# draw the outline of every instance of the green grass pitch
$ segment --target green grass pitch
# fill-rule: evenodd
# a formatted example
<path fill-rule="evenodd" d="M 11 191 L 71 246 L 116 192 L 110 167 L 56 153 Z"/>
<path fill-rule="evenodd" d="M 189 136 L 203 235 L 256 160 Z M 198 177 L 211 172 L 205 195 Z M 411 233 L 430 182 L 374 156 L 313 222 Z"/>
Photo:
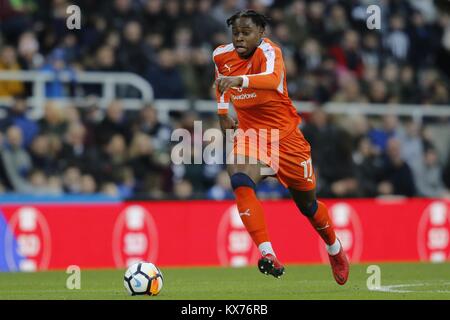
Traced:
<path fill-rule="evenodd" d="M 183 299 L 192 300 L 231 299 L 254 300 L 275 299 L 440 299 L 450 299 L 450 263 L 435 264 L 423 263 L 403 263 L 387 264 L 378 264 L 381 271 L 381 290 L 373 291 L 367 289 L 367 279 L 371 274 L 367 273 L 368 264 L 356 264 L 351 266 L 350 278 L 345 286 L 340 286 L 335 283 L 328 265 L 286 265 L 286 273 L 282 279 L 278 279 L 260 274 L 256 267 L 234 268 L 207 267 L 185 268 L 162 268 L 164 279 L 164 288 L 157 297 L 143 296 L 131 297 L 127 295 L 123 286 L 123 278 L 124 270 L 81 270 L 81 289 L 70 290 L 66 288 L 66 281 L 69 275 L 62 271 L 27 273 L 0 273 L 0 299 L 152 299 L 161 299 L 172 300 Z"/>

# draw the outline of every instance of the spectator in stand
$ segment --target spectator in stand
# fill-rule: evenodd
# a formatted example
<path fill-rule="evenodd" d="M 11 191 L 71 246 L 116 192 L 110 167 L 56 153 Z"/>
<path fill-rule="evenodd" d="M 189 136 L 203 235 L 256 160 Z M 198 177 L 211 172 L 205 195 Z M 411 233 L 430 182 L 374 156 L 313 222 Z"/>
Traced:
<path fill-rule="evenodd" d="M 286 74 L 288 89 L 290 96 L 293 100 L 298 100 L 300 99 L 303 92 L 300 79 L 297 75 L 298 73 L 298 66 L 296 62 L 293 57 L 285 57 L 284 61 L 285 63 L 286 70 Z"/>
<path fill-rule="evenodd" d="M 174 38 L 175 30 L 177 29 L 183 20 L 181 8 L 180 3 L 176 0 L 166 0 L 162 3 L 164 3 L 164 9 L 165 27 L 163 32 L 165 40 L 163 45 L 166 47 L 175 47 Z"/>
<path fill-rule="evenodd" d="M 217 200 L 234 199 L 234 195 L 231 186 L 228 173 L 224 170 L 223 169 L 216 177 L 216 181 L 214 185 L 207 191 L 207 198 L 210 199 Z"/>
<path fill-rule="evenodd" d="M 126 115 L 121 101 L 116 100 L 116 101 L 111 102 L 107 108 L 106 113 L 104 118 L 101 122 L 96 125 L 95 129 L 95 133 L 96 145 L 103 146 L 110 142 L 110 138 L 115 135 L 118 134 L 125 138 L 125 141 L 130 141 L 131 135 L 130 125 Z"/>
<path fill-rule="evenodd" d="M 170 170 L 168 166 L 159 162 L 154 151 L 151 137 L 144 133 L 136 132 L 130 144 L 128 165 L 132 170 L 137 181 L 137 185 L 136 188 L 137 192 L 143 192 L 149 189 L 150 181 L 154 175 L 162 174 L 162 175 L 170 180 Z M 161 190 L 167 189 L 164 185 L 160 185 Z"/>
<path fill-rule="evenodd" d="M 410 40 L 405 30 L 405 22 L 404 18 L 400 15 L 394 15 L 390 17 L 390 29 L 386 36 L 384 40 L 386 48 L 390 56 L 398 62 L 403 62 L 407 61 L 408 56 L 410 48 Z"/>
<path fill-rule="evenodd" d="M 97 50 L 99 45 L 106 45 L 106 38 L 110 29 L 108 29 L 108 23 L 105 16 L 100 13 L 98 8 L 88 8 L 91 6 L 100 6 L 101 2 L 89 1 L 82 6 L 83 8 L 83 12 L 87 12 L 91 14 L 85 14 L 83 18 L 81 30 L 77 31 L 79 42 L 80 40 L 80 46 L 83 52 L 88 52 L 93 55 L 94 51 Z M 86 60 L 86 65 L 90 64 Z"/>
<path fill-rule="evenodd" d="M 3 191 L 10 190 L 12 189 L 11 181 L 10 183 L 3 160 L 2 154 L 5 147 L 4 144 L 4 136 L 1 130 L 0 131 L 0 189 L 5 190 Z"/>
<path fill-rule="evenodd" d="M 38 121 L 39 128 L 39 132 L 44 134 L 48 134 L 52 135 L 61 136 L 65 133 L 67 126 L 63 113 L 62 106 L 58 104 L 54 101 L 48 101 L 44 108 L 44 117 Z"/>
<path fill-rule="evenodd" d="M 79 194 L 81 191 L 81 178 L 82 174 L 79 168 L 73 166 L 65 169 L 62 176 L 62 182 L 63 188 L 65 193 L 72 194 Z"/>
<path fill-rule="evenodd" d="M 285 20 L 290 30 L 290 34 L 294 42 L 297 47 L 301 47 L 306 39 L 309 37 L 308 27 L 308 23 L 306 11 L 306 5 L 304 0 L 296 0 L 292 2 L 292 3 L 286 13 Z"/>
<path fill-rule="evenodd" d="M 98 49 L 95 54 L 95 58 L 92 62 L 87 71 L 108 72 L 116 72 L 121 69 L 118 62 L 116 61 L 116 57 L 115 53 L 114 48 L 109 45 L 105 44 Z M 102 92 L 102 86 L 95 84 L 83 84 L 84 91 L 86 95 L 92 95 L 101 96 Z"/>
<path fill-rule="evenodd" d="M 422 69 L 419 74 L 418 78 L 420 99 L 419 99 L 420 103 L 427 104 L 431 104 L 435 98 L 433 95 L 435 90 L 434 88 L 436 83 L 440 81 L 440 76 L 437 70 L 432 68 Z"/>
<path fill-rule="evenodd" d="M 339 4 L 333 4 L 330 10 L 330 17 L 325 20 L 325 28 L 327 32 L 327 39 L 330 45 L 337 45 L 336 41 L 341 38 L 345 31 L 349 29 L 350 26 L 347 17 L 347 15 L 343 6 Z"/>
<path fill-rule="evenodd" d="M 21 66 L 21 69 L 26 70 L 31 70 L 40 68 L 44 62 L 44 57 L 39 53 L 40 45 L 35 34 L 29 31 L 22 33 L 18 41 L 18 53 L 19 57 L 18 59 Z"/>
<path fill-rule="evenodd" d="M 79 108 L 72 104 L 67 104 L 69 105 L 66 105 L 64 110 L 65 112 L 64 117 L 67 124 L 67 126 L 69 126 L 73 124 L 77 124 L 81 122 L 81 116 Z"/>
<path fill-rule="evenodd" d="M 86 134 L 85 141 L 87 146 L 92 147 L 98 147 L 99 143 L 97 140 L 97 128 L 104 119 L 104 114 L 103 110 L 99 107 L 98 102 L 98 98 L 95 96 L 87 96 L 87 106 L 81 110 L 81 120 L 86 129 Z"/>
<path fill-rule="evenodd" d="M 102 184 L 101 187 L 100 193 L 106 196 L 110 197 L 115 198 L 119 197 L 119 190 L 117 186 L 117 185 L 112 182 L 106 182 Z"/>
<path fill-rule="evenodd" d="M 294 43 L 291 38 L 289 33 L 289 29 L 288 25 L 284 22 L 281 22 L 274 26 L 273 34 L 271 36 L 276 43 L 283 47 L 283 55 L 286 56 L 292 56 L 296 50 L 295 44 Z"/>
<path fill-rule="evenodd" d="M 181 180 L 179 181 L 178 181 L 174 184 L 173 197 L 178 200 L 190 200 L 195 198 L 194 188 L 193 187 L 190 181 L 186 180 Z"/>
<path fill-rule="evenodd" d="M 305 41 L 303 46 L 297 57 L 299 65 L 302 67 L 302 70 L 311 71 L 317 70 L 320 66 L 322 62 L 323 58 L 322 54 L 321 47 L 318 41 L 314 39 L 309 39 Z"/>
<path fill-rule="evenodd" d="M 450 190 L 450 152 L 448 152 L 447 159 L 444 166 L 443 171 L 442 178 L 445 186 L 447 190 Z"/>
<path fill-rule="evenodd" d="M 192 26 L 193 40 L 195 46 L 199 46 L 205 43 L 213 43 L 214 35 L 225 32 L 227 31 L 222 21 L 225 20 L 218 20 L 211 15 L 210 12 L 212 4 L 212 0 L 199 0 L 198 3 L 197 12 L 193 20 Z"/>
<path fill-rule="evenodd" d="M 312 162 L 316 169 L 316 172 L 322 184 L 318 186 L 319 194 L 324 197 L 329 196 L 335 196 L 344 197 L 354 195 L 357 190 L 357 185 L 353 170 L 352 161 L 352 141 L 350 136 L 343 130 L 332 123 L 325 112 L 320 108 L 316 108 L 311 116 L 311 122 L 306 124 L 302 130 L 305 137 L 310 144 L 313 151 L 312 156 Z M 333 162 L 328 160 L 333 158 Z"/>
<path fill-rule="evenodd" d="M 6 46 L 2 48 L 0 45 L 0 72 L 4 71 L 8 71 L 12 72 L 21 70 L 21 66 L 19 64 L 17 60 L 17 56 L 14 47 L 10 46 Z M 0 97 L 8 97 L 23 94 L 25 89 L 23 83 L 19 81 L 0 81 Z"/>
<path fill-rule="evenodd" d="M 325 27 L 325 13 L 326 5 L 322 1 L 314 0 L 309 2 L 307 9 L 308 27 L 308 32 L 310 36 L 317 38 L 319 42 L 324 43 L 326 40 L 326 35 L 327 33 Z"/>
<path fill-rule="evenodd" d="M 388 63 L 383 67 L 382 71 L 382 75 L 383 81 L 385 85 L 388 98 L 388 103 L 400 103 L 400 95 L 401 87 L 399 81 L 399 69 L 397 65 L 393 63 Z"/>
<path fill-rule="evenodd" d="M 32 191 L 29 193 L 36 195 L 61 195 L 61 188 L 55 188 L 55 186 L 51 185 L 49 180 L 47 176 L 46 176 L 44 172 L 37 169 L 33 169 L 28 176 L 28 180 Z"/>
<path fill-rule="evenodd" d="M 123 30 L 123 38 L 118 53 L 118 60 L 122 70 L 130 72 L 144 76 L 147 69 L 150 64 L 154 59 L 152 50 L 147 46 L 145 44 L 143 40 L 141 24 L 137 21 L 133 20 L 126 23 Z"/>
<path fill-rule="evenodd" d="M 449 86 L 443 81 L 441 80 L 437 80 L 439 81 L 436 81 L 432 88 L 430 103 L 434 105 L 448 105 L 450 102 L 449 90 Z"/>
<path fill-rule="evenodd" d="M 259 199 L 272 199 L 272 200 L 284 198 L 289 198 L 290 196 L 289 191 L 280 184 L 277 179 L 276 179 L 272 177 L 268 177 L 264 179 L 257 185 L 256 191 Z"/>
<path fill-rule="evenodd" d="M 407 65 L 401 68 L 400 75 L 400 99 L 401 103 L 416 103 L 419 99 L 419 94 L 416 89 L 414 75 L 415 77 L 414 70 L 411 65 Z"/>
<path fill-rule="evenodd" d="M 97 171 L 91 170 L 89 171 L 96 175 L 96 180 L 102 182 L 113 182 L 116 184 L 120 182 L 123 175 L 122 171 L 125 166 L 127 162 L 127 154 L 126 143 L 125 139 L 122 135 L 118 134 L 112 134 L 108 143 L 104 147 L 99 159 L 98 169 Z"/>
<path fill-rule="evenodd" d="M 417 191 L 419 196 L 435 198 L 446 197 L 450 197 L 450 192 L 445 186 L 444 182 L 442 178 L 442 167 L 439 162 L 439 158 L 437 152 L 433 147 L 429 146 L 421 156 L 421 162 L 419 168 L 414 173 L 415 183 L 417 187 Z"/>
<path fill-rule="evenodd" d="M 68 65 L 75 64 L 75 62 L 79 60 L 81 56 L 81 48 L 77 38 L 74 33 L 69 33 L 64 36 L 58 46 L 62 52 L 63 57 L 65 57 L 65 60 Z"/>
<path fill-rule="evenodd" d="M 125 166 L 120 169 L 117 182 L 117 187 L 119 194 L 119 195 L 122 199 L 126 199 L 132 196 L 136 193 L 136 179 L 131 168 L 127 166 Z"/>
<path fill-rule="evenodd" d="M 353 139 L 353 150 L 355 151 L 359 148 L 360 140 L 364 138 L 368 138 L 368 134 L 370 129 L 370 125 L 368 117 L 364 115 L 355 115 L 350 117 L 348 122 L 342 124 L 344 127 L 349 128 L 349 132 Z"/>
<path fill-rule="evenodd" d="M 196 81 L 193 69 L 192 60 L 191 62 L 193 49 L 192 46 L 192 31 L 188 28 L 183 26 L 176 29 L 174 33 L 174 44 L 173 51 L 175 58 L 176 62 L 178 66 L 183 79 L 183 85 L 186 89 L 187 92 L 195 92 L 195 83 Z"/>
<path fill-rule="evenodd" d="M 92 175 L 87 174 L 85 174 L 81 176 L 80 189 L 80 193 L 83 194 L 93 194 L 97 192 L 97 185 L 95 180 Z"/>
<path fill-rule="evenodd" d="M 68 74 L 70 80 L 69 84 L 74 84 L 75 80 L 75 74 L 73 68 L 68 65 L 66 60 L 67 58 L 63 50 L 59 48 L 56 48 L 49 57 L 47 62 L 41 67 L 40 71 L 44 73 L 49 74 L 53 77 L 53 80 L 46 83 L 46 96 L 50 98 L 58 98 L 67 96 L 70 94 L 70 90 L 69 86 L 64 83 L 60 78 L 62 73 Z"/>
<path fill-rule="evenodd" d="M 377 33 L 372 32 L 366 33 L 363 37 L 363 41 L 361 51 L 361 57 L 363 62 L 366 67 L 370 66 L 375 67 L 380 67 L 382 62 L 383 54 L 383 50 Z"/>
<path fill-rule="evenodd" d="M 163 34 L 166 25 L 165 16 L 163 12 L 163 0 L 148 0 L 144 2 L 142 16 L 142 20 L 144 28 L 144 32 L 147 34 L 153 34 L 151 35 L 159 34 Z"/>
<path fill-rule="evenodd" d="M 210 62 L 210 54 L 206 49 L 202 48 L 195 48 L 192 52 L 191 58 L 191 62 L 193 67 L 193 75 L 195 79 L 196 86 L 193 86 L 192 97 L 199 99 L 209 99 L 210 97 L 209 92 L 212 86 L 211 80 L 204 76 L 206 74 L 214 74 L 214 66 Z"/>
<path fill-rule="evenodd" d="M 389 102 L 390 98 L 386 84 L 383 80 L 379 79 L 376 79 L 369 84 L 369 90 L 368 94 L 369 102 L 372 103 L 385 104 Z"/>
<path fill-rule="evenodd" d="M 31 16 L 36 8 L 36 4 L 32 1 L 22 1 L 0 0 L 0 22 L 1 20 L 0 29 L 0 34 L 4 34 L 7 40 L 12 42 L 15 39 L 23 32 L 28 29 L 32 29 L 32 21 Z"/>
<path fill-rule="evenodd" d="M 104 7 L 102 11 L 105 17 L 108 24 L 108 29 L 123 30 L 128 22 L 137 18 L 138 14 L 136 10 L 133 5 L 133 0 L 114 0 L 111 6 L 111 2 L 103 3 Z"/>
<path fill-rule="evenodd" d="M 72 123 L 68 127 L 62 147 L 58 167 L 62 169 L 73 166 L 80 168 L 82 172 L 87 172 L 94 173 L 98 162 L 98 156 L 96 150 L 85 145 L 86 129 L 82 123 Z"/>
<path fill-rule="evenodd" d="M 357 149 L 353 153 L 353 159 L 355 171 L 355 175 L 358 181 L 358 188 L 357 195 L 363 197 L 373 197 L 377 195 L 377 180 L 382 168 L 382 159 L 378 156 L 377 151 L 372 144 L 369 138 L 365 136 L 360 136 L 357 140 Z"/>
<path fill-rule="evenodd" d="M 21 128 L 15 126 L 11 126 L 6 131 L 6 137 L 1 155 L 4 171 L 7 179 L 11 185 L 12 189 L 16 192 L 23 193 L 33 193 L 33 187 L 28 183 L 27 179 L 28 175 L 32 169 L 32 164 L 31 159 L 27 151 L 23 147 L 23 140 Z"/>
<path fill-rule="evenodd" d="M 342 45 L 340 46 L 333 47 L 330 52 L 332 56 L 337 60 L 338 66 L 342 68 L 344 71 L 348 71 L 353 72 L 359 79 L 362 76 L 364 67 L 361 56 L 360 51 L 360 37 L 358 33 L 354 30 L 347 30 L 343 36 Z"/>
<path fill-rule="evenodd" d="M 108 45 L 102 45 L 96 52 L 94 65 L 92 69 L 92 71 L 106 72 L 113 72 L 119 70 L 121 69 L 116 61 L 116 57 L 114 52 L 114 48 Z"/>
<path fill-rule="evenodd" d="M 30 149 L 30 154 L 34 168 L 38 169 L 42 171 L 47 175 L 54 174 L 59 174 L 59 169 L 58 162 L 59 154 L 55 154 L 54 149 L 52 146 L 51 140 L 48 135 L 40 134 L 35 137 L 31 144 Z M 60 158 L 61 160 L 64 158 Z"/>
<path fill-rule="evenodd" d="M 341 78 L 339 82 L 340 88 L 333 97 L 332 101 L 344 103 L 360 102 L 367 102 L 367 98 L 364 96 L 360 87 L 360 84 L 354 76 L 349 74 Z"/>
<path fill-rule="evenodd" d="M 50 193 L 54 195 L 63 195 L 64 193 L 62 179 L 60 175 L 51 175 L 47 177 L 47 187 Z"/>
<path fill-rule="evenodd" d="M 152 140 L 152 144 L 156 150 L 166 152 L 168 152 L 169 146 L 167 142 L 171 140 L 170 139 L 172 131 L 170 126 L 159 121 L 157 115 L 157 111 L 153 105 L 147 104 L 140 110 L 137 118 L 134 125 L 136 130 L 144 133 L 150 136 Z"/>
<path fill-rule="evenodd" d="M 401 142 L 397 139 L 392 137 L 387 142 L 385 158 L 380 175 L 377 189 L 379 195 L 387 196 L 388 195 L 399 195 L 409 197 L 416 195 L 416 189 L 412 172 L 410 168 L 401 156 Z"/>
<path fill-rule="evenodd" d="M 218 21 L 224 21 L 234 14 L 238 11 L 244 8 L 245 4 L 244 5 L 243 1 L 237 0 L 225 0 L 218 2 L 216 6 L 212 9 L 212 16 Z"/>
<path fill-rule="evenodd" d="M 146 77 L 148 81 L 152 84 L 154 91 L 155 99 L 180 99 L 185 97 L 185 92 L 181 73 L 178 68 L 175 53 L 170 48 L 162 48 L 158 55 L 158 60 L 157 64 L 152 64 L 148 70 Z"/>
<path fill-rule="evenodd" d="M 407 163 L 411 169 L 414 173 L 422 166 L 424 150 L 428 143 L 423 138 L 421 132 L 422 129 L 418 123 L 410 119 L 405 125 L 405 129 L 402 133 L 397 136 L 401 143 L 401 151 L 402 157 Z"/>
<path fill-rule="evenodd" d="M 409 60 L 414 67 L 417 68 L 433 64 L 433 60 L 431 57 L 431 53 L 430 46 L 432 48 L 434 39 L 433 34 L 429 26 L 426 25 L 425 19 L 423 15 L 420 11 L 415 11 L 411 18 L 411 24 L 409 28 L 410 49 L 409 50 Z"/>
<path fill-rule="evenodd" d="M 0 130 L 4 130 L 5 128 L 13 125 L 18 127 L 22 130 L 23 143 L 25 147 L 29 146 L 31 142 L 37 134 L 39 130 L 38 126 L 35 121 L 29 118 L 27 114 L 27 102 L 25 97 L 21 96 L 16 96 L 7 116 L 0 124 Z"/>
<path fill-rule="evenodd" d="M 387 144 L 388 140 L 393 137 L 397 137 L 401 136 L 402 132 L 400 128 L 399 121 L 397 116 L 393 114 L 390 114 L 383 116 L 382 123 L 382 128 L 372 128 L 368 133 L 369 138 L 376 149 L 381 153 L 385 151 Z"/>

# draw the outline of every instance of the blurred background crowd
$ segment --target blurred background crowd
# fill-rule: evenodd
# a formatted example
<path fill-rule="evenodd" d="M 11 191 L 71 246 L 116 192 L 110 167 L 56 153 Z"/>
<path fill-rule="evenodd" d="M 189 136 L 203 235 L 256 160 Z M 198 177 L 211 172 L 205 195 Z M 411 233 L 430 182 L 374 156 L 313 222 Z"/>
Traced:
<path fill-rule="evenodd" d="M 419 124 L 410 117 L 399 118 L 394 115 L 372 118 L 361 115 L 330 116 L 319 107 L 326 102 L 392 104 L 442 105 L 450 107 L 450 14 L 431 0 L 222 0 L 120 0 L 106 1 L 84 0 L 0 0 L 0 71 L 40 70 L 47 71 L 124 71 L 139 74 L 153 86 L 155 99 L 213 99 L 214 66 L 210 55 L 216 46 L 230 42 L 230 32 L 224 21 L 241 8 L 250 8 L 264 13 L 272 19 L 266 35 L 282 46 L 287 72 L 288 90 L 293 100 L 314 102 L 317 106 L 311 114 L 303 114 L 302 130 L 312 147 L 318 182 L 319 197 L 369 197 L 385 195 L 440 197 L 450 195 L 450 158 L 447 145 L 450 125 L 448 118 L 430 118 Z M 197 198 L 225 199 L 233 197 L 226 172 L 222 165 L 173 165 L 170 160 L 172 129 L 184 128 L 193 133 L 193 121 L 203 119 L 203 128 L 218 127 L 214 114 L 200 114 L 195 112 L 173 113 L 169 121 L 161 122 L 153 104 L 143 104 L 140 111 L 127 110 L 120 100 L 112 101 L 106 109 L 100 108 L 94 100 L 87 108 L 73 105 L 63 107 L 50 99 L 71 96 L 100 96 L 100 86 L 53 81 L 46 85 L 47 102 L 42 119 L 29 117 L 26 99 L 32 92 L 29 84 L 16 81 L 0 81 L 0 97 L 12 97 L 13 103 L 0 114 L 0 193 L 9 192 L 39 194 L 89 194 L 100 193 L 123 197 L 192 199 Z M 268 178 L 259 185 L 258 194 L 265 198 L 281 198 L 289 195 L 275 180 Z M 80 31 L 66 29 L 67 7 L 75 3 L 81 8 L 82 24 Z M 368 30 L 366 9 L 372 3 L 381 8 L 381 30 Z M 122 98 L 136 96 L 132 89 L 126 88 L 117 93 Z"/>

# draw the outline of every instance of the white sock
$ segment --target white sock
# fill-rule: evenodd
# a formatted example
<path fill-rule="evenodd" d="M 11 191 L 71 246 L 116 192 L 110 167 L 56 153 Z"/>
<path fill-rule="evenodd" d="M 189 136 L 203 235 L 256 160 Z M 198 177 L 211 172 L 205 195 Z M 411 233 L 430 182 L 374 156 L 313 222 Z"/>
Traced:
<path fill-rule="evenodd" d="M 260 252 L 263 256 L 270 253 L 271 254 L 275 256 L 276 256 L 274 252 L 272 247 L 271 242 L 262 242 L 258 247 L 258 248 Z"/>
<path fill-rule="evenodd" d="M 336 239 L 334 244 L 330 245 L 326 245 L 327 252 L 331 255 L 335 255 L 339 253 L 341 246 L 340 242 Z"/>

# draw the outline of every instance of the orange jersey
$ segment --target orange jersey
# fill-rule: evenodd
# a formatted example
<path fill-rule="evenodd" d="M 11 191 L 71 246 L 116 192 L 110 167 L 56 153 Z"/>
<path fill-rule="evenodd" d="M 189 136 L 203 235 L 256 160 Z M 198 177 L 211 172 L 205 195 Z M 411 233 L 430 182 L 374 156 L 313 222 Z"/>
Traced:
<path fill-rule="evenodd" d="M 237 114 L 239 126 L 242 130 L 255 129 L 279 129 L 279 139 L 284 138 L 297 127 L 301 119 L 288 95 L 286 79 L 286 72 L 281 49 L 267 38 L 263 38 L 253 55 L 248 59 L 243 59 L 239 57 L 232 43 L 220 46 L 214 50 L 213 55 L 216 79 L 220 76 L 242 76 L 243 80 L 242 87 L 229 89 L 221 95 L 216 88 L 216 94 L 219 114 L 223 114 L 228 112 L 229 103 L 231 102 L 235 108 Z"/>

